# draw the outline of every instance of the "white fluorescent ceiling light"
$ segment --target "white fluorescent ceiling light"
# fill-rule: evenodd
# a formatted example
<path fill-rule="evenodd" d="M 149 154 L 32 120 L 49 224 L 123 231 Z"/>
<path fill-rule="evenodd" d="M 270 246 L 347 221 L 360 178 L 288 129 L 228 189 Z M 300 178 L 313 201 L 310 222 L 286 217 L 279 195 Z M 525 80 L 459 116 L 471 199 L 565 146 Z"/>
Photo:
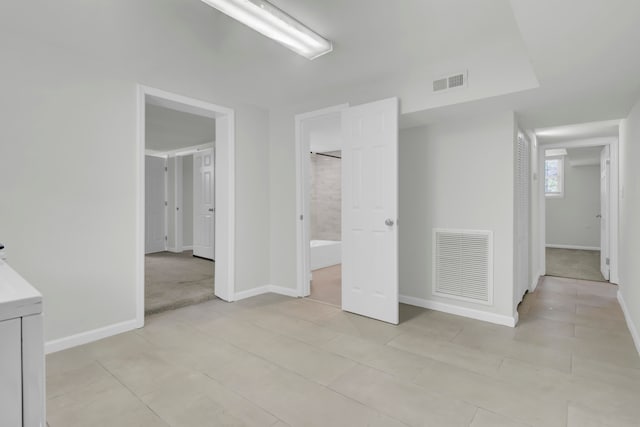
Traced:
<path fill-rule="evenodd" d="M 311 60 L 332 51 L 332 43 L 317 34 L 275 6 L 264 0 L 202 0 L 202 1 L 264 35 L 278 42 L 297 53 Z"/>

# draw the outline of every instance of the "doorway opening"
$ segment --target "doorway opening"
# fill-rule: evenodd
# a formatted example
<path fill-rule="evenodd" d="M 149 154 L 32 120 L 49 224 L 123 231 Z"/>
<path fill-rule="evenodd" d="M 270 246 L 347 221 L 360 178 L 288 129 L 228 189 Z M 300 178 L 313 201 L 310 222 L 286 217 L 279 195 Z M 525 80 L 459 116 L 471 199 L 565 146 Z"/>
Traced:
<path fill-rule="evenodd" d="M 213 188 L 215 119 L 196 115 L 153 105 L 146 104 L 145 209 L 145 314 L 148 315 L 188 305 L 196 304 L 214 298 L 215 266 L 214 262 L 215 204 Z"/>
<path fill-rule="evenodd" d="M 617 151 L 617 138 L 593 138 L 585 140 L 551 144 L 539 144 L 539 171 L 541 190 L 541 218 L 544 225 L 541 229 L 543 246 L 541 256 L 546 275 L 573 279 L 617 283 L 617 214 L 618 210 Z"/>
<path fill-rule="evenodd" d="M 341 308 L 346 311 L 394 324 L 399 323 L 398 228 L 398 132 L 399 100 L 394 97 L 352 107 L 342 105 L 300 115 L 295 117 L 296 135 L 297 205 L 299 214 L 297 225 L 297 252 L 298 294 L 303 297 L 310 296 L 313 277 L 311 266 L 311 160 L 310 153 L 329 155 L 339 159 L 341 171 L 341 208 L 340 233 L 333 236 L 340 236 L 341 268 L 332 272 L 335 280 L 340 277 Z M 337 146 L 312 149 L 314 137 L 328 133 L 335 135 L 333 139 Z M 316 247 L 336 246 L 336 240 L 330 240 L 330 245 L 314 243 Z"/>
<path fill-rule="evenodd" d="M 329 147 L 318 146 L 318 142 L 312 139 L 312 143 L 310 156 L 311 170 L 310 220 L 311 224 L 310 237 L 310 258 L 311 280 L 309 298 L 341 307 L 342 263 L 342 251 L 341 222 L 342 211 L 341 198 L 341 159 L 341 149 L 334 149 L 340 147 Z"/>
<path fill-rule="evenodd" d="M 139 85 L 138 99 L 139 207 L 138 211 L 137 288 L 136 322 L 138 327 L 144 326 L 144 315 L 195 303 L 216 297 L 233 302 L 234 256 L 234 112 L 230 109 L 194 99 Z"/>
<path fill-rule="evenodd" d="M 304 212 L 308 212 L 308 217 L 302 223 L 305 237 L 303 242 L 306 262 L 303 273 L 309 286 L 303 286 L 302 295 L 314 300 L 341 307 L 342 303 L 342 237 L 341 232 L 342 210 L 342 155 L 341 132 L 341 106 L 334 108 L 304 115 L 296 118 L 304 182 L 300 189 Z"/>

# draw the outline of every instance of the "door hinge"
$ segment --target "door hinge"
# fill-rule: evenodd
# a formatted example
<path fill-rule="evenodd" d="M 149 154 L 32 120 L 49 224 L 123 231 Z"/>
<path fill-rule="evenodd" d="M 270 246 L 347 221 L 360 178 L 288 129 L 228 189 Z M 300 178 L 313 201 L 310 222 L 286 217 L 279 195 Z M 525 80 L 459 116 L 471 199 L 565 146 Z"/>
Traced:
<path fill-rule="evenodd" d="M 165 172 L 168 172 L 168 168 L 166 165 L 164 168 Z"/>
<path fill-rule="evenodd" d="M 165 235 L 165 241 L 169 240 L 168 239 L 168 236 Z"/>
<path fill-rule="evenodd" d="M 608 258 L 606 258 L 606 262 L 605 260 L 607 266 L 611 265 L 610 264 L 610 259 Z"/>
<path fill-rule="evenodd" d="M 299 220 L 303 220 L 304 218 L 305 217 L 301 214 L 299 218 L 301 219 Z"/>
<path fill-rule="evenodd" d="M 168 206 L 168 202 L 166 200 L 164 203 L 165 206 Z"/>

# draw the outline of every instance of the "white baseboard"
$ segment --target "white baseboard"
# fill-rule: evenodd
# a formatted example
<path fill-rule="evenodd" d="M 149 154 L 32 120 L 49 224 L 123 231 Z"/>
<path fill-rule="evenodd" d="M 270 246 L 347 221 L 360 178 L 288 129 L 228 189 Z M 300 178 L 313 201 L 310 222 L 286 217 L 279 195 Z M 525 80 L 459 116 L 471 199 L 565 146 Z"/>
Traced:
<path fill-rule="evenodd" d="M 239 301 L 248 298 L 267 293 L 274 293 L 291 297 L 299 297 L 297 289 L 288 288 L 279 286 L 271 285 L 266 285 L 260 287 L 254 288 L 246 291 L 242 291 L 235 294 L 234 301 Z"/>
<path fill-rule="evenodd" d="M 577 245 L 563 245 L 547 244 L 546 247 L 547 248 L 567 249 L 586 250 L 599 251 L 600 247 L 581 246 Z"/>
<path fill-rule="evenodd" d="M 621 291 L 619 289 L 617 293 L 617 298 L 620 305 L 624 314 L 625 319 L 635 345 L 637 351 L 640 355 L 640 335 L 637 328 L 632 319 L 625 302 Z"/>
<path fill-rule="evenodd" d="M 127 321 L 80 333 L 59 339 L 48 341 L 45 344 L 45 354 L 53 353 L 88 343 L 129 331 L 137 328 L 137 324 L 135 319 Z"/>
<path fill-rule="evenodd" d="M 193 250 L 193 246 L 192 245 L 190 246 L 183 246 L 182 249 L 184 251 Z"/>
<path fill-rule="evenodd" d="M 279 286 L 273 285 L 269 285 L 270 292 L 282 295 L 296 298 L 300 296 L 297 289 L 290 288 Z"/>
<path fill-rule="evenodd" d="M 399 295 L 399 302 L 416 306 L 452 314 L 492 323 L 505 326 L 514 327 L 518 321 L 517 317 L 507 316 L 488 312 L 435 301 L 402 295 Z"/>

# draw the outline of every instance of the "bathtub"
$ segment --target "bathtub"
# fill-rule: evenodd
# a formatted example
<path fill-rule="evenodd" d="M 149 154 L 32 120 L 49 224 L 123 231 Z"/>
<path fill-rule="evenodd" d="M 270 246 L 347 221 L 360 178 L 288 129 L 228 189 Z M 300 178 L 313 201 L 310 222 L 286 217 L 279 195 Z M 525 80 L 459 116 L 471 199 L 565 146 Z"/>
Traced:
<path fill-rule="evenodd" d="M 342 253 L 341 252 L 341 241 L 317 240 L 310 240 L 310 269 L 314 270 L 334 265 L 341 264 Z"/>

